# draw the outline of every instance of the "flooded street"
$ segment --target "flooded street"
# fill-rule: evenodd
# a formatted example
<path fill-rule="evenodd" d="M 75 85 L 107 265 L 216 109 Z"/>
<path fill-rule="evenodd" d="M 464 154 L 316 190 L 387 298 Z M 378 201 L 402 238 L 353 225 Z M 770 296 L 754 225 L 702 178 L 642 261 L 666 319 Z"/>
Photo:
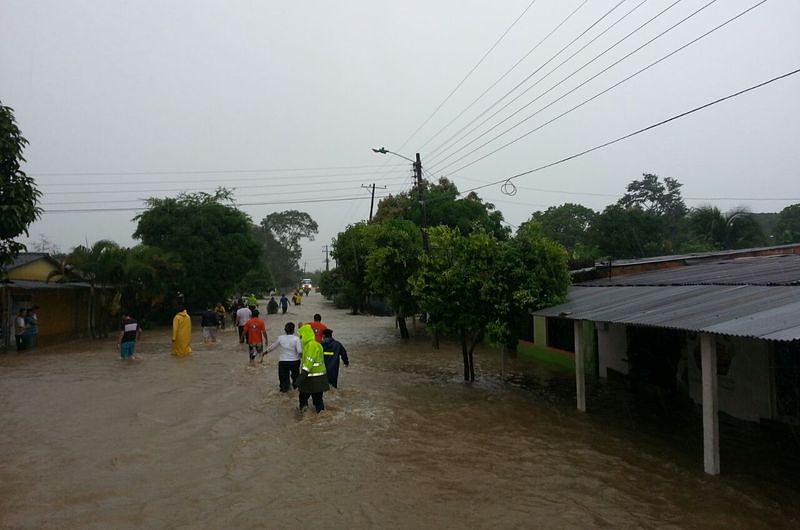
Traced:
<path fill-rule="evenodd" d="M 296 392 L 278 393 L 277 358 L 269 355 L 264 363 L 251 367 L 229 324 L 217 345 L 203 345 L 196 320 L 192 356 L 182 359 L 170 357 L 167 331 L 146 332 L 137 347 L 138 363 L 118 362 L 112 341 L 72 343 L 23 356 L 14 353 L 0 357 L 0 526 L 11 528 L 255 528 L 448 527 L 768 528 L 800 526 L 800 492 L 778 483 L 731 475 L 704 476 L 698 456 L 673 446 L 668 439 L 609 425 L 602 416 L 579 413 L 564 399 L 499 382 L 494 361 L 478 354 L 479 381 L 471 387 L 461 382 L 461 355 L 450 345 L 434 352 L 425 340 L 401 343 L 391 318 L 347 315 L 314 294 L 288 315 L 267 317 L 270 338 L 275 339 L 286 321 L 308 321 L 317 310 L 347 348 L 353 364 L 340 374 L 340 390 L 326 394 L 326 413 L 298 413 Z"/>

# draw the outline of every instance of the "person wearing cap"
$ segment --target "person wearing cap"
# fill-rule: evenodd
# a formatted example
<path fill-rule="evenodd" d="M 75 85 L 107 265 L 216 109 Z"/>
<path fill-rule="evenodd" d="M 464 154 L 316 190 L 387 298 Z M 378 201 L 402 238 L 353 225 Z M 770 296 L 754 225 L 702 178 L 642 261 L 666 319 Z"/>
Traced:
<path fill-rule="evenodd" d="M 324 360 L 329 383 L 333 388 L 338 388 L 338 379 L 340 360 L 345 366 L 349 366 L 349 359 L 345 347 L 338 341 L 333 338 L 333 332 L 330 328 L 326 328 L 323 332 L 322 344 L 324 355 Z"/>

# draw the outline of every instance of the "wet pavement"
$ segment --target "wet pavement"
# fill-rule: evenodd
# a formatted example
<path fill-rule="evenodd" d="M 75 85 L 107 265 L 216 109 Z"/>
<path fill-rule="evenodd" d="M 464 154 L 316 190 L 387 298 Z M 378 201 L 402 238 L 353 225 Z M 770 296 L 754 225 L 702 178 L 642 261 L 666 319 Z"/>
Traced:
<path fill-rule="evenodd" d="M 0 355 L 0 528 L 488 528 L 771 528 L 800 526 L 800 491 L 779 482 L 745 475 L 704 476 L 696 451 L 652 432 L 634 430 L 601 414 L 580 414 L 569 400 L 569 379 L 518 361 L 509 363 L 510 378 L 527 384 L 502 384 L 494 352 L 478 351 L 478 383 L 462 383 L 460 354 L 453 345 L 434 352 L 425 338 L 400 342 L 392 318 L 348 315 L 314 294 L 288 315 L 267 317 L 271 339 L 281 332 L 285 321 L 307 321 L 318 311 L 347 348 L 353 364 L 340 374 L 340 390 L 326 394 L 326 413 L 298 413 L 296 393 L 279 394 L 276 357 L 268 356 L 263 364 L 251 365 L 229 325 L 216 345 L 203 345 L 197 324 L 193 338 L 194 355 L 183 359 L 171 357 L 167 330 L 147 331 L 136 348 L 141 362 L 119 362 L 112 341 L 76 342 L 24 355 Z"/>

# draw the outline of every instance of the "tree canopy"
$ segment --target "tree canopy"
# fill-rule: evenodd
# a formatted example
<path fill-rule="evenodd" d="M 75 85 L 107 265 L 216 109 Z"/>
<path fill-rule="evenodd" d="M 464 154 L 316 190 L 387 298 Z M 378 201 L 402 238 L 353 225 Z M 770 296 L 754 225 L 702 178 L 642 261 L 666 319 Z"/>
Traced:
<path fill-rule="evenodd" d="M 259 266 L 260 247 L 253 235 L 249 216 L 235 207 L 228 191 L 221 189 L 213 194 L 203 193 L 183 194 L 175 198 L 152 198 L 147 201 L 148 210 L 136 217 L 138 224 L 134 236 L 144 244 L 165 250 L 178 255 L 185 268 L 180 287 L 187 304 L 193 307 L 215 302 L 232 295 L 246 274 Z"/>
<path fill-rule="evenodd" d="M 502 213 L 496 210 L 493 204 L 484 201 L 474 192 L 461 197 L 455 184 L 445 178 L 441 178 L 437 183 L 425 182 L 421 191 L 427 214 L 427 226 L 446 226 L 458 229 L 463 235 L 478 230 L 483 230 L 500 239 L 507 239 L 511 230 L 504 226 Z M 419 199 L 419 188 L 415 187 L 407 192 L 389 196 L 380 201 L 373 222 L 380 223 L 386 220 L 396 218 L 408 220 L 423 228 L 423 207 Z"/>
<path fill-rule="evenodd" d="M 778 221 L 775 227 L 775 237 L 778 243 L 795 243 L 800 242 L 800 204 L 794 204 L 785 208 L 780 212 Z"/>
<path fill-rule="evenodd" d="M 40 217 L 42 210 L 38 205 L 41 194 L 35 185 L 34 179 L 26 175 L 20 168 L 24 160 L 23 151 L 28 142 L 23 136 L 15 120 L 13 109 L 0 103 L 0 271 L 4 271 L 5 267 L 21 252 L 25 250 L 25 246 L 14 239 L 20 236 L 28 234 L 28 226 Z"/>

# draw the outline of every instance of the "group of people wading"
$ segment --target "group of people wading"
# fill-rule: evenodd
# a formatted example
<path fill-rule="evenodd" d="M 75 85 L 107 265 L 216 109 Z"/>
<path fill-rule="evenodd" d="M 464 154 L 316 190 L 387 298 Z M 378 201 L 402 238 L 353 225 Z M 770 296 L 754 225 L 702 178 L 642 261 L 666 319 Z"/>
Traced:
<path fill-rule="evenodd" d="M 349 360 L 346 349 L 341 343 L 333 338 L 333 331 L 324 324 L 320 314 L 315 314 L 312 322 L 295 324 L 289 321 L 284 327 L 284 334 L 269 344 L 266 324 L 253 300 L 248 300 L 248 305 L 243 305 L 235 310 L 234 317 L 240 344 L 247 344 L 250 362 L 254 364 L 259 355 L 261 364 L 267 354 L 278 350 L 278 376 L 280 393 L 286 393 L 292 388 L 299 389 L 299 406 L 301 411 L 307 410 L 310 398 L 317 413 L 325 409 L 323 395 L 330 387 L 337 388 L 340 363 L 349 366 Z M 172 340 L 172 354 L 178 357 L 185 357 L 192 353 L 191 344 L 191 318 L 184 307 L 179 307 L 173 319 Z M 128 314 L 124 314 L 117 346 L 122 359 L 137 359 L 134 354 L 135 344 L 143 331 L 137 321 Z M 216 342 L 216 330 L 219 325 L 218 308 L 208 308 L 202 317 L 204 343 Z"/>

